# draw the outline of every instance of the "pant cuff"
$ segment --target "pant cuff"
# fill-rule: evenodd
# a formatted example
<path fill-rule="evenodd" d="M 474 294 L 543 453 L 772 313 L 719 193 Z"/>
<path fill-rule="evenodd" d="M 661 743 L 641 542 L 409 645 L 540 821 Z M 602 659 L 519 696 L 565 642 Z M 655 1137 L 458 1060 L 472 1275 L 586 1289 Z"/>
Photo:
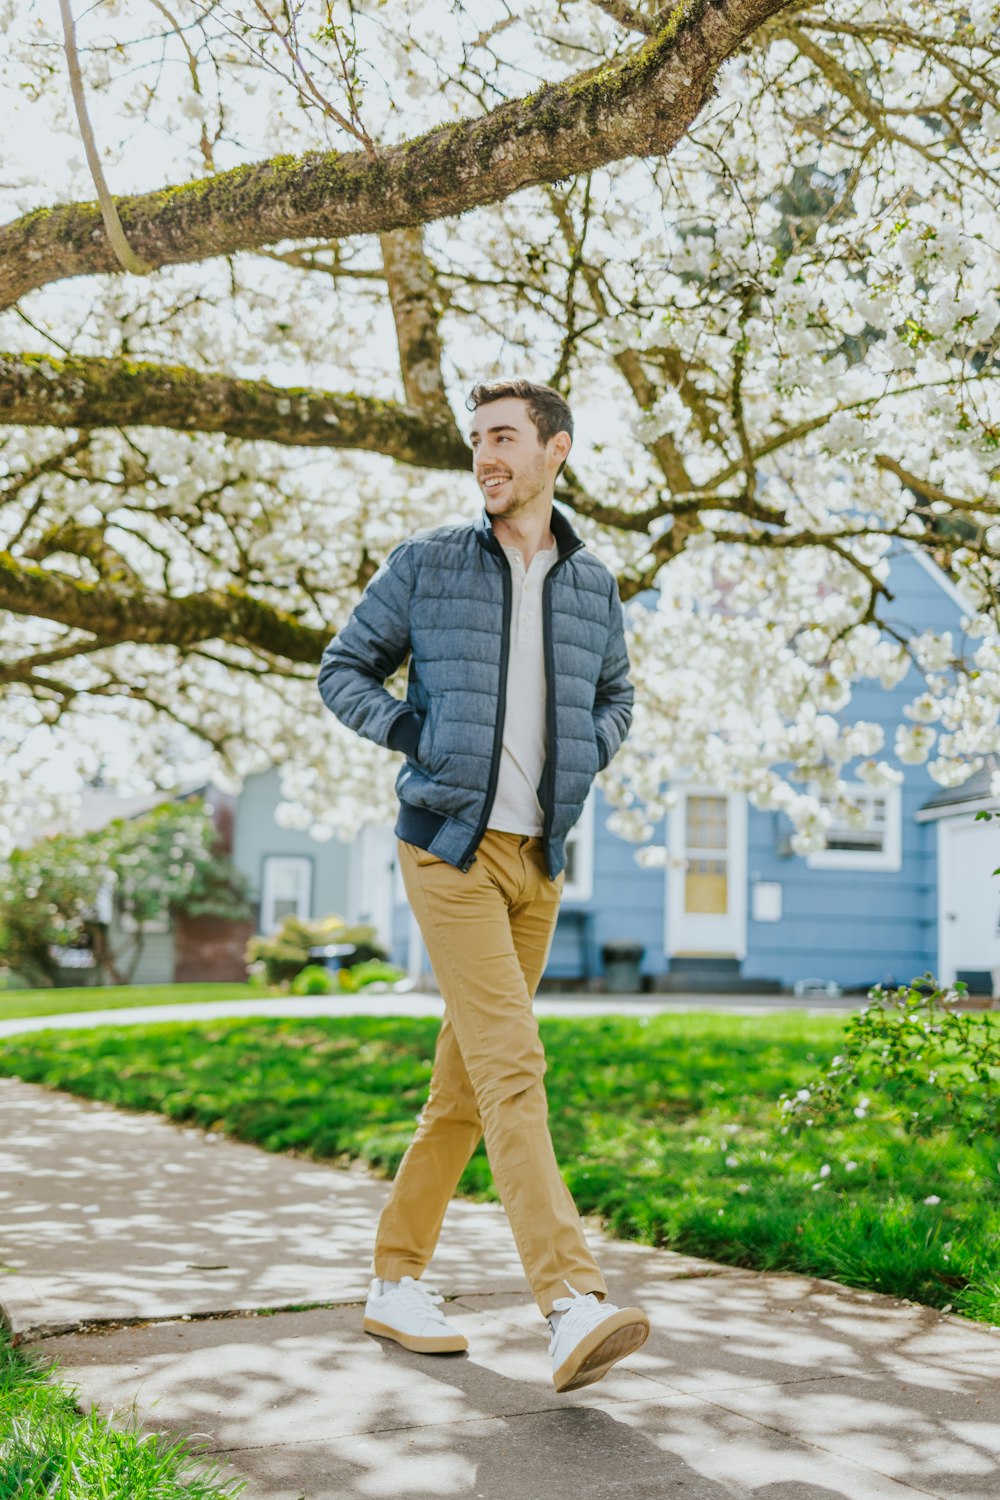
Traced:
<path fill-rule="evenodd" d="M 536 1302 L 543 1316 L 547 1318 L 553 1310 L 555 1299 L 571 1295 L 564 1279 L 560 1281 L 542 1289 L 535 1293 Z M 568 1278 L 575 1289 L 583 1295 L 592 1292 L 602 1301 L 607 1297 L 606 1283 L 601 1275 L 588 1274 Z"/>
<path fill-rule="evenodd" d="M 373 1260 L 372 1267 L 372 1275 L 381 1279 L 399 1280 L 404 1276 L 410 1276 L 418 1280 L 427 1267 L 423 1264 L 399 1258 L 386 1258 L 378 1257 Z"/>

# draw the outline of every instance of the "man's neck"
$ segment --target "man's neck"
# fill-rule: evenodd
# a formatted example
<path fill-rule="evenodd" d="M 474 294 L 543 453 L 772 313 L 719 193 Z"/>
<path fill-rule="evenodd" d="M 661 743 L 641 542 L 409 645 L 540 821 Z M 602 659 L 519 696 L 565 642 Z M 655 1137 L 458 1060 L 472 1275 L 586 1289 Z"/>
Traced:
<path fill-rule="evenodd" d="M 501 544 L 516 548 L 521 552 L 526 570 L 538 551 L 547 550 L 556 545 L 556 540 L 551 529 L 551 503 L 548 508 L 537 514 L 520 516 L 510 521 L 495 518 L 492 522 L 494 532 Z"/>

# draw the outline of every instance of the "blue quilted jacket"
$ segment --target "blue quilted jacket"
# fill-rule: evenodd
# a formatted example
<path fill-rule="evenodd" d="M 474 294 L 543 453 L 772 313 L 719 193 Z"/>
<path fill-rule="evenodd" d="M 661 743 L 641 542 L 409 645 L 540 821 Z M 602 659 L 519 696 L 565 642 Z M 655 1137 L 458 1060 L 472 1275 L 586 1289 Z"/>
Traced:
<path fill-rule="evenodd" d="M 485 509 L 477 521 L 419 532 L 393 549 L 376 572 L 346 624 L 324 651 L 317 682 L 323 701 L 346 726 L 374 742 L 406 753 L 395 783 L 400 805 L 395 834 L 467 872 L 487 827 L 497 785 L 506 701 L 519 687 L 506 679 L 513 592 L 509 564 Z M 633 698 L 619 593 L 613 573 L 589 551 L 564 515 L 553 505 L 550 523 L 559 554 L 543 580 L 543 630 L 546 685 L 546 760 L 537 791 L 544 816 L 543 833 L 546 864 L 551 880 L 566 866 L 564 838 L 579 817 L 594 778 L 618 750 L 630 727 Z M 406 700 L 394 696 L 382 685 L 409 654 Z"/>

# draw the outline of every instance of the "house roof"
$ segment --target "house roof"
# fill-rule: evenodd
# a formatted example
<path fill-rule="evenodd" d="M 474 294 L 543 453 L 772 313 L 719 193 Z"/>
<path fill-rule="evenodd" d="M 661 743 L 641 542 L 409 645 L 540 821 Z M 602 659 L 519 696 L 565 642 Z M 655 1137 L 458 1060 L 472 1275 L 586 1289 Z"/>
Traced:
<path fill-rule="evenodd" d="M 949 809 L 962 810 L 969 804 L 988 804 L 997 800 L 991 794 L 991 778 L 1000 766 L 1000 761 L 995 754 L 987 757 L 984 765 L 960 785 L 941 789 L 932 795 L 920 808 L 920 813 L 927 815 L 939 810 Z"/>
<path fill-rule="evenodd" d="M 188 785 L 182 785 L 172 791 L 159 790 L 152 793 L 123 795 L 109 788 L 83 787 L 80 796 L 80 809 L 73 831 L 80 832 L 93 831 L 105 826 L 113 819 L 137 817 L 166 801 L 190 796 L 197 792 L 206 790 L 207 783 L 195 782 Z"/>
<path fill-rule="evenodd" d="M 112 819 L 137 817 L 165 801 L 187 797 L 208 790 L 209 783 L 199 781 L 181 786 L 170 792 L 164 790 L 143 794 L 121 794 L 112 788 L 84 786 L 80 789 L 79 809 L 72 820 L 56 825 L 32 820 L 24 825 L 19 838 L 20 847 L 24 848 L 41 838 L 53 834 L 82 834 L 104 828 Z"/>

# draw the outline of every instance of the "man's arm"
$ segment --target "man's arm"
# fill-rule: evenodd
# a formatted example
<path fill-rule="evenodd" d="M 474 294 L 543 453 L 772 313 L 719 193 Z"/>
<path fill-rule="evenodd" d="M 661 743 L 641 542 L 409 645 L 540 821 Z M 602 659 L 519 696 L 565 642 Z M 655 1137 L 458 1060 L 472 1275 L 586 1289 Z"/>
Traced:
<path fill-rule="evenodd" d="M 414 754 L 423 720 L 412 708 L 384 689 L 383 682 L 400 666 L 410 649 L 410 603 L 414 582 L 412 543 L 409 539 L 395 546 L 374 575 L 345 625 L 324 650 L 318 674 L 318 689 L 326 705 L 345 726 L 380 745 Z"/>
<path fill-rule="evenodd" d="M 626 737 L 631 723 L 634 689 L 628 677 L 630 665 L 625 641 L 623 613 L 617 582 L 612 577 L 608 641 L 596 689 L 593 715 L 599 753 L 599 770 L 604 770 Z"/>

